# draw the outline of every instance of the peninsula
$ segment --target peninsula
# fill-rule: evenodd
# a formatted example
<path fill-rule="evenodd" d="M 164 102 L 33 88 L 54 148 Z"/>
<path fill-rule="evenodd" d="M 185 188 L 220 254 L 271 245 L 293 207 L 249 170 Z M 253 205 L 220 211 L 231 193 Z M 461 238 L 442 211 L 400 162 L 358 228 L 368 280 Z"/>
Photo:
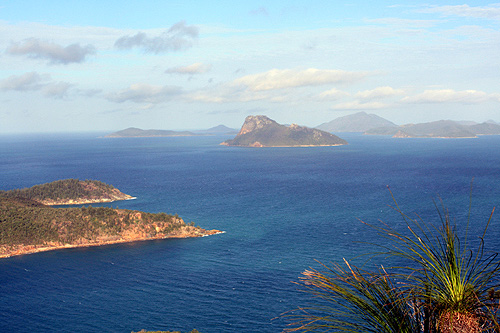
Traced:
<path fill-rule="evenodd" d="M 55 205 L 61 204 L 61 198 L 66 196 L 63 190 L 56 192 L 55 188 L 62 188 L 62 184 L 73 184 L 72 189 L 79 189 L 80 180 L 64 180 L 32 187 L 28 189 L 5 191 L 0 191 L 0 258 L 64 248 L 85 247 L 146 240 L 172 238 L 200 237 L 222 233 L 218 230 L 206 230 L 196 226 L 193 222 L 186 224 L 179 216 L 162 213 L 148 213 L 135 210 L 117 209 L 106 207 L 54 208 L 41 202 L 48 202 Z M 70 196 L 73 203 L 88 202 L 89 197 L 94 202 L 109 201 L 108 192 L 116 193 L 117 189 L 109 185 L 95 181 L 83 181 L 84 187 L 90 191 L 81 196 L 75 193 Z M 109 190 L 103 193 L 102 186 L 107 186 Z M 93 187 L 96 183 L 100 186 Z"/>
<path fill-rule="evenodd" d="M 53 206 L 56 205 L 72 205 L 96 203 L 109 202 L 134 199 L 134 197 L 123 193 L 111 185 L 95 180 L 90 180 L 66 179 L 38 185 L 28 188 L 20 189 L 16 189 L 8 191 L 0 191 L 0 196 L 29 199 L 45 205 Z"/>
<path fill-rule="evenodd" d="M 257 116 L 248 116 L 236 137 L 234 139 L 225 141 L 220 145 L 246 147 L 300 147 L 323 146 L 334 146 L 347 144 L 347 142 L 333 134 L 323 131 L 293 124 L 289 126 L 282 125 L 271 119 L 266 116 L 259 115 Z"/>

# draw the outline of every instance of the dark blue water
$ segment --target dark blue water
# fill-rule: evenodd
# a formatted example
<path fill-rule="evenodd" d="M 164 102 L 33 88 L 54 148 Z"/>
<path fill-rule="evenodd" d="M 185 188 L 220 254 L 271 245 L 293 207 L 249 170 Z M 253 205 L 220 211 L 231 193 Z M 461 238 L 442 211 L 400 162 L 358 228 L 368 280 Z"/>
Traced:
<path fill-rule="evenodd" d="M 204 333 L 219 332 L 280 332 L 288 322 L 276 318 L 282 313 L 307 303 L 309 299 L 292 284 L 307 267 L 320 268 L 316 261 L 340 263 L 344 257 L 360 264 L 366 259 L 356 256 L 374 249 L 369 243 L 379 242 L 373 231 L 358 220 L 374 223 L 381 219 L 399 229 L 405 229 L 402 221 L 388 205 L 392 203 L 388 184 L 404 211 L 419 213 L 424 219 L 436 219 L 432 200 L 441 197 L 458 223 L 464 224 L 468 215 L 470 184 L 473 178 L 471 222 L 473 237 L 480 235 L 493 207 L 500 204 L 500 136 L 487 136 L 476 139 L 400 139 L 352 134 L 340 135 L 351 144 L 339 147 L 247 149 L 218 146 L 226 137 L 100 139 L 95 135 L 76 135 L 0 136 L 0 189 L 8 190 L 67 178 L 96 179 L 113 185 L 138 200 L 113 203 L 114 207 L 176 214 L 205 228 L 224 230 L 224 234 L 204 238 L 142 242 L 94 248 L 62 250 L 9 258 L 0 260 L 0 332 L 126 332 L 142 330 L 190 330 L 195 328 Z M 487 236 L 487 250 L 500 250 L 500 221 L 497 214 Z"/>

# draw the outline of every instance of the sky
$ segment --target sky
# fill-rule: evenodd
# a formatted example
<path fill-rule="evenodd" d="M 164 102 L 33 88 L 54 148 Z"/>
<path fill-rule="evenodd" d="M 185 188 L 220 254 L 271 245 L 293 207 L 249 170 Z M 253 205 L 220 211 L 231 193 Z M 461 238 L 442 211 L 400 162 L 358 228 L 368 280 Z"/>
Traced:
<path fill-rule="evenodd" d="M 314 127 L 339 117 L 363 111 L 379 115 L 397 124 L 429 122 L 444 119 L 500 122 L 500 3 L 477 1 L 461 2 L 439 1 L 319 1 L 315 0 L 217 1 L 169 0 L 115 1 L 0 0 L 0 134 L 17 133 L 111 131 L 129 128 L 183 130 L 207 129 L 221 124 L 239 129 L 248 115 L 266 115 L 280 123 Z"/>

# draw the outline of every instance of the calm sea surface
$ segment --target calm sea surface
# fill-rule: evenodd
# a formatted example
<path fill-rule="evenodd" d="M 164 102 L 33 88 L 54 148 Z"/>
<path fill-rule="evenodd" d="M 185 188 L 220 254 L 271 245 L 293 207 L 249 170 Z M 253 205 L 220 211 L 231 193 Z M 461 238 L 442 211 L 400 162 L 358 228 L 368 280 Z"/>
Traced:
<path fill-rule="evenodd" d="M 278 318 L 282 313 L 308 303 L 308 296 L 298 291 L 294 284 L 301 272 L 310 267 L 321 268 L 316 261 L 340 263 L 343 257 L 361 265 L 365 259 L 356 256 L 374 250 L 373 244 L 381 240 L 359 220 L 375 223 L 380 219 L 403 231 L 404 223 L 389 206 L 392 202 L 388 184 L 402 209 L 408 213 L 416 212 L 426 220 L 436 220 L 437 215 L 432 200 L 441 197 L 458 224 L 463 226 L 467 220 L 471 179 L 475 178 L 472 193 L 471 231 L 476 239 L 481 233 L 493 207 L 500 205 L 500 136 L 486 136 L 474 139 L 401 139 L 353 134 L 340 134 L 350 145 L 337 147 L 249 149 L 218 146 L 229 137 L 140 138 L 102 139 L 96 134 L 71 135 L 0 136 L 0 189 L 7 190 L 68 178 L 95 179 L 111 184 L 138 199 L 113 203 L 113 207 L 176 214 L 205 228 L 224 230 L 225 234 L 202 238 L 140 242 L 102 247 L 64 250 L 0 259 L 0 332 L 129 332 L 142 330 L 190 330 L 195 328 L 204 333 L 231 332 L 280 332 L 288 322 Z M 500 251 L 500 212 L 494 216 L 486 241 L 487 250 Z M 385 258 L 377 258 L 375 264 L 386 264 Z"/>

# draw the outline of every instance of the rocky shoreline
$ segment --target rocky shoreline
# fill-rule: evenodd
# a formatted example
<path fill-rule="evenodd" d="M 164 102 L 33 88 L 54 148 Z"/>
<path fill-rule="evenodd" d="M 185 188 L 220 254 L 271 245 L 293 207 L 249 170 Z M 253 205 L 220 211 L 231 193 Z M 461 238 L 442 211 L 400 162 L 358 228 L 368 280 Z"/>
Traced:
<path fill-rule="evenodd" d="M 225 233 L 224 231 L 216 230 L 207 230 L 191 226 L 186 226 L 167 234 L 158 234 L 154 236 L 139 236 L 135 235 L 129 236 L 113 236 L 100 238 L 93 241 L 85 239 L 81 239 L 76 242 L 69 244 L 65 244 L 58 242 L 48 242 L 44 244 L 30 245 L 19 244 L 13 245 L 0 245 L 0 258 L 5 258 L 48 251 L 63 249 L 102 246 L 114 244 L 129 243 L 143 241 L 176 238 L 188 238 L 203 237 Z"/>

